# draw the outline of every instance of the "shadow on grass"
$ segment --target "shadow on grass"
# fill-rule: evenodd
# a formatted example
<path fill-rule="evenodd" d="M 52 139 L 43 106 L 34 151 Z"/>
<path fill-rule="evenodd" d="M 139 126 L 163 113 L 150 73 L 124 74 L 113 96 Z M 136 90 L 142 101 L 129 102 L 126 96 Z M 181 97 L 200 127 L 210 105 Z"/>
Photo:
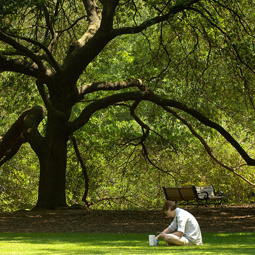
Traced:
<path fill-rule="evenodd" d="M 22 234 L 10 233 L 0 233 L 0 241 L 1 245 L 0 252 L 2 254 L 17 254 L 16 251 L 21 252 L 24 254 L 105 254 L 180 254 L 180 253 L 193 255 L 202 254 L 254 254 L 255 248 L 254 239 L 255 241 L 255 233 L 243 233 L 221 234 L 206 233 L 203 236 L 204 245 L 200 246 L 178 247 L 172 246 L 168 248 L 162 240 L 159 246 L 155 247 L 150 247 L 148 244 L 148 234 L 96 234 L 74 233 L 26 233 Z M 27 252 L 28 248 L 30 252 Z"/>

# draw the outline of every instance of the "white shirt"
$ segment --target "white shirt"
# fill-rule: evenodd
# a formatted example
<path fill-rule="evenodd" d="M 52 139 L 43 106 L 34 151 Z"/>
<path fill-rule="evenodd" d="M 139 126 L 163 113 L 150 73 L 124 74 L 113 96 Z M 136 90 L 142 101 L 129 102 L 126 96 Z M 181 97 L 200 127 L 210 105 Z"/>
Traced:
<path fill-rule="evenodd" d="M 182 232 L 184 237 L 185 237 L 193 243 L 197 245 L 202 245 L 202 237 L 200 228 L 198 223 L 194 216 L 185 210 L 183 209 L 177 208 L 176 210 L 176 214 L 173 221 L 172 222 L 169 226 L 169 227 L 172 232 L 176 231 L 180 231 Z"/>

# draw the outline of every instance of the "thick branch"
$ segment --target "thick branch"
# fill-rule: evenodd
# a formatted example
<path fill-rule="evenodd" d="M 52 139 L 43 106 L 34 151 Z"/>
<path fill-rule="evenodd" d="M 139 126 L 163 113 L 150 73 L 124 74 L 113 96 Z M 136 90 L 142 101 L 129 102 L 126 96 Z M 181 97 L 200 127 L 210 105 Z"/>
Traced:
<path fill-rule="evenodd" d="M 5 136 L 1 137 L 0 144 L 0 159 L 2 159 L 1 163 L 0 164 L 5 162 L 14 156 L 18 151 L 22 144 L 32 139 L 27 139 L 28 137 L 29 136 L 24 133 L 24 128 L 26 133 L 30 133 L 36 128 L 44 117 L 45 113 L 43 108 L 39 106 L 35 106 L 23 112 L 18 119 L 4 135 Z"/>
<path fill-rule="evenodd" d="M 0 142 L 0 159 L 14 146 L 19 138 L 22 134 L 23 130 L 23 122 L 30 108 L 22 113 L 18 119 L 4 135 L 1 139 Z"/>
<path fill-rule="evenodd" d="M 140 79 L 130 79 L 125 81 L 109 82 L 98 82 L 87 84 L 78 88 L 79 96 L 79 100 L 81 100 L 84 96 L 85 95 L 96 91 L 100 91 L 105 90 L 105 91 L 110 90 L 119 90 L 132 87 L 137 87 L 142 91 L 146 90 L 145 89 L 145 87 Z"/>
<path fill-rule="evenodd" d="M 31 109 L 25 117 L 24 119 L 23 130 L 23 134 L 26 139 L 29 143 L 35 152 L 37 153 L 39 152 L 41 147 L 42 137 L 39 132 L 37 128 L 40 123 L 45 116 L 45 109 L 41 106 L 34 106 L 36 107 L 32 107 Z"/>
<path fill-rule="evenodd" d="M 101 1 L 100 1 L 103 5 L 103 11 L 102 16 L 101 29 L 105 30 L 103 31 L 108 31 L 112 30 L 113 26 L 113 21 L 116 8 L 119 2 L 119 0 L 109 0 L 103 1 L 105 0 Z"/>
<path fill-rule="evenodd" d="M 83 46 L 84 46 L 87 41 L 97 32 L 100 26 L 102 17 L 101 12 L 103 11 L 96 5 L 96 1 L 94 0 L 83 0 L 83 3 L 87 12 L 89 24 L 88 28 L 86 32 L 78 41 L 78 45 L 82 47 Z"/>
<path fill-rule="evenodd" d="M 17 72 L 19 73 L 28 75 L 33 77 L 37 77 L 39 73 L 38 71 L 39 71 L 37 66 L 24 60 L 18 59 L 11 59 L 0 55 L 0 72 L 6 71 L 10 71 Z"/>
<path fill-rule="evenodd" d="M 26 142 L 25 138 L 21 135 L 17 138 L 17 139 L 13 145 L 5 154 L 0 160 L 0 166 L 1 166 L 6 162 L 12 158 L 12 157 L 16 155 L 16 154 L 19 150 L 22 145 L 22 144 Z"/>
<path fill-rule="evenodd" d="M 44 85 L 44 78 L 46 75 L 42 73 L 42 74 L 39 75 L 37 81 L 36 79 L 36 84 L 39 92 L 45 104 L 46 108 L 48 111 L 52 111 L 55 110 L 46 92 Z"/>
<path fill-rule="evenodd" d="M 101 23 L 101 14 L 102 10 L 96 5 L 95 0 L 83 0 L 84 5 L 87 13 L 87 18 L 89 22 L 88 27 L 86 31 L 79 40 L 78 40 L 70 47 L 66 57 L 62 66 L 65 75 L 64 79 L 69 79 L 71 83 L 76 83 L 79 77 L 83 72 L 88 64 L 98 55 L 109 41 L 109 39 L 105 40 L 101 38 L 96 37 L 97 32 L 100 27 Z"/>

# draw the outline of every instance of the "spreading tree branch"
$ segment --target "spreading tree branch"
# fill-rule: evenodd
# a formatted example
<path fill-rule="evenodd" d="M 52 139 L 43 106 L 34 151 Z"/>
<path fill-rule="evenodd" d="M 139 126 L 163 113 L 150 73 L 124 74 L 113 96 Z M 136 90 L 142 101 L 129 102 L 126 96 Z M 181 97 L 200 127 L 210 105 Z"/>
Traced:
<path fill-rule="evenodd" d="M 163 98 L 153 93 L 148 91 L 144 92 L 131 92 L 121 93 L 109 96 L 98 100 L 92 103 L 85 108 L 77 119 L 70 123 L 69 122 L 69 126 L 68 131 L 70 135 L 88 122 L 91 115 L 97 111 L 108 107 L 116 103 L 124 101 L 143 100 L 149 101 L 161 106 L 167 106 L 179 109 L 187 113 L 192 116 L 206 126 L 210 127 L 214 129 L 222 135 L 238 152 L 241 155 L 248 165 L 255 166 L 255 160 L 250 157 L 242 147 L 223 127 L 207 118 L 199 112 L 189 107 L 184 104 L 174 100 Z"/>
<path fill-rule="evenodd" d="M 28 75 L 33 77 L 37 77 L 39 75 L 39 71 L 37 66 L 32 63 L 25 60 L 17 59 L 13 59 L 5 57 L 0 55 L 0 72 L 7 71 L 11 71 L 19 73 Z"/>

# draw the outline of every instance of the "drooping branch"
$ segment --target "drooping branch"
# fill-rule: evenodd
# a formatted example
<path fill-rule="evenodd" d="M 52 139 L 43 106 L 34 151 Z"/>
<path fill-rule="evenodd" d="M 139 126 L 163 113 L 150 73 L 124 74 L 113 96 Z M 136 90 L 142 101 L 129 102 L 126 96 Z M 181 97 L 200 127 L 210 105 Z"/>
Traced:
<path fill-rule="evenodd" d="M 131 114 L 137 123 L 141 126 L 142 130 L 146 129 L 146 132 L 143 131 L 143 136 L 139 143 L 142 146 L 144 158 L 155 168 L 166 174 L 170 175 L 174 180 L 176 184 L 177 186 L 178 184 L 178 183 L 175 177 L 168 171 L 163 169 L 154 163 L 149 156 L 147 148 L 145 144 L 145 141 L 148 136 L 151 129 L 148 125 L 141 120 L 135 113 L 135 109 L 136 109 L 140 102 L 141 101 L 136 101 L 132 106 L 130 110 Z M 154 132 L 154 133 L 158 134 L 155 132 Z"/>
<path fill-rule="evenodd" d="M 224 29 L 219 26 L 216 21 L 214 21 L 213 15 L 208 11 L 206 9 L 202 9 L 204 10 L 204 12 L 196 8 L 191 7 L 190 9 L 198 13 L 208 22 L 214 27 L 218 29 L 227 39 L 231 46 L 236 57 L 239 61 L 242 64 L 247 68 L 254 74 L 255 74 L 255 70 L 244 60 L 239 51 L 237 45 L 233 42 L 232 37 L 232 36 L 227 33 Z"/>
<path fill-rule="evenodd" d="M 89 179 L 86 166 L 84 162 L 80 152 L 78 146 L 77 142 L 74 136 L 72 134 L 70 137 L 71 141 L 72 140 L 75 152 L 78 160 L 81 166 L 83 175 L 84 177 L 85 185 L 85 189 L 84 194 L 82 200 L 83 201 L 84 201 L 88 208 L 90 205 L 88 201 L 87 202 L 87 197 L 89 189 Z"/>
<path fill-rule="evenodd" d="M 213 153 L 211 149 L 204 139 L 203 138 L 203 137 L 198 134 L 190 123 L 175 111 L 168 107 L 161 107 L 166 111 L 172 114 L 183 123 L 188 127 L 191 132 L 201 143 L 204 147 L 210 157 L 217 163 L 221 166 L 230 171 L 240 178 L 242 179 L 249 184 L 253 186 L 255 186 L 255 184 L 250 181 L 242 175 L 237 172 L 236 172 L 235 168 L 228 166 L 216 158 Z M 144 142 L 147 136 L 148 136 L 148 132 L 151 130 L 149 126 L 142 121 L 134 112 L 136 107 L 138 106 L 139 102 L 135 102 L 131 108 L 131 114 L 134 118 L 136 121 L 142 128 L 147 130 L 146 135 L 144 134 L 143 138 L 140 142 L 139 144 L 143 145 L 142 146 L 145 158 L 147 159 L 149 163 L 159 170 L 172 176 L 176 183 L 177 185 L 177 181 L 172 174 L 159 167 L 155 164 L 153 162 L 149 157 L 147 148 Z"/>
<path fill-rule="evenodd" d="M 227 141 L 231 143 L 231 144 L 238 152 L 241 155 L 248 165 L 250 165 L 254 166 L 255 164 L 255 159 L 252 159 L 241 146 L 223 127 L 216 123 L 210 120 L 199 112 L 181 103 L 174 100 L 164 99 L 161 98 L 155 95 L 150 95 L 153 99 L 148 101 L 150 101 L 154 102 L 162 106 L 168 106 L 176 108 L 181 110 L 187 113 L 192 116 L 206 126 L 210 127 L 214 129 L 220 133 Z"/>
<path fill-rule="evenodd" d="M 84 15 L 76 19 L 73 23 L 68 26 L 70 27 L 65 28 L 62 30 L 58 30 L 57 32 L 58 34 L 62 34 L 62 33 L 70 30 L 80 21 L 86 18 L 87 16 L 88 15 Z"/>
<path fill-rule="evenodd" d="M 210 127 L 214 129 L 220 133 L 238 152 L 241 155 L 248 165 L 255 166 L 255 159 L 252 159 L 241 146 L 223 127 L 216 123 L 210 120 L 206 117 L 197 111 L 177 101 L 163 98 L 151 92 L 148 91 L 144 92 L 131 92 L 121 93 L 109 96 L 98 100 L 94 102 L 89 105 L 84 109 L 79 117 L 69 124 L 68 131 L 70 135 L 88 122 L 91 115 L 97 111 L 108 107 L 116 103 L 124 101 L 143 100 L 149 101 L 161 106 L 167 106 L 179 109 L 187 113 L 192 116 L 206 126 Z"/>
<path fill-rule="evenodd" d="M 57 39 L 58 35 L 53 26 L 52 22 L 50 18 L 50 15 L 46 6 L 44 5 L 46 4 L 43 4 L 43 8 L 46 24 L 47 24 L 47 28 L 48 28 L 50 32 L 52 37 L 51 42 L 48 48 L 50 52 L 52 48 L 52 46 Z M 60 3 L 56 4 L 56 9 L 59 4 Z M 56 12 L 54 13 L 57 13 L 57 9 Z"/>
<path fill-rule="evenodd" d="M 236 172 L 235 168 L 228 166 L 222 162 L 218 159 L 214 155 L 210 147 L 203 138 L 203 137 L 198 134 L 190 123 L 176 112 L 168 107 L 163 107 L 165 106 L 161 107 L 168 112 L 172 114 L 183 123 L 188 127 L 191 132 L 201 143 L 204 147 L 210 157 L 217 163 L 221 166 L 230 171 L 240 178 L 242 179 L 249 184 L 253 186 L 255 186 L 255 184 L 250 181 L 246 178 L 237 172 Z"/>
<path fill-rule="evenodd" d="M 241 11 L 239 7 L 237 11 L 223 3 L 224 2 L 219 2 L 218 0 L 214 0 L 212 1 L 218 4 L 216 5 L 218 5 L 229 11 L 231 13 L 236 17 L 244 30 L 247 34 L 253 37 L 254 37 L 252 27 L 251 29 L 248 23 L 247 25 L 247 23 L 242 17 L 246 16 L 245 13 L 240 12 Z M 239 5 L 237 1 L 236 3 Z M 239 10 L 240 13 L 238 13 Z"/>

